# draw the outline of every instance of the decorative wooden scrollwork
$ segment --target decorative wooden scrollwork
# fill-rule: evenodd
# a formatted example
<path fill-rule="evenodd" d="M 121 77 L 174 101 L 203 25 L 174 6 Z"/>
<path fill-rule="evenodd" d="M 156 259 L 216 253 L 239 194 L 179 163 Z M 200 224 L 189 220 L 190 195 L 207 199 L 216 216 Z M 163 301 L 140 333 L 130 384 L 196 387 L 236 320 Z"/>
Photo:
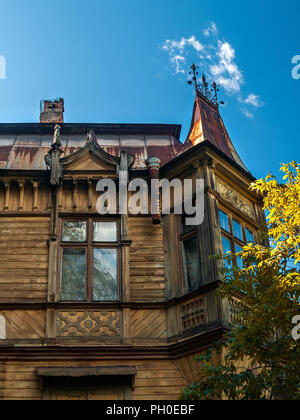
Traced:
<path fill-rule="evenodd" d="M 81 312 L 57 312 L 57 336 L 59 337 L 96 336 L 105 336 L 109 337 L 120 336 L 120 311 L 105 311 L 97 312 L 83 311 Z"/>

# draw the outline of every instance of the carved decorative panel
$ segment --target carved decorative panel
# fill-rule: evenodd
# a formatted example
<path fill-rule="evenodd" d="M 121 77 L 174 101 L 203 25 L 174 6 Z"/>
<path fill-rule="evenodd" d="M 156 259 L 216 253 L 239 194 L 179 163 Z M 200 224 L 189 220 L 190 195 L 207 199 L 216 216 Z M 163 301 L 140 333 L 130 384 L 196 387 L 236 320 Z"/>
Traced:
<path fill-rule="evenodd" d="M 121 315 L 120 311 L 103 311 L 99 312 L 89 311 L 83 311 L 81 312 L 57 312 L 57 336 L 60 337 L 93 336 L 111 337 L 120 336 L 120 319 Z"/>
<path fill-rule="evenodd" d="M 253 218 L 254 217 L 253 212 L 253 210 L 251 202 L 249 201 L 240 194 L 232 189 L 232 187 L 224 181 L 217 177 L 217 190 L 220 195 L 228 201 L 235 207 L 241 211 L 242 212 Z"/>
<path fill-rule="evenodd" d="M 192 300 L 181 305 L 181 312 L 182 330 L 187 330 L 191 328 L 195 327 L 207 322 L 207 318 L 206 301 L 205 296 L 201 296 Z"/>

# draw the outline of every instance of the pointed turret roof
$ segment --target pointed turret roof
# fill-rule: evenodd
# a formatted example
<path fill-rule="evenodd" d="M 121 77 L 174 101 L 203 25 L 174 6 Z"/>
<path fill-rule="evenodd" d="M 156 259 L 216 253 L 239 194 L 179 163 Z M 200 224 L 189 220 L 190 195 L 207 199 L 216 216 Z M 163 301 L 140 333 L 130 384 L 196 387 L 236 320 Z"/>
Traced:
<path fill-rule="evenodd" d="M 218 89 L 215 83 L 212 85 L 213 89 L 209 89 L 205 76 L 202 77 L 202 83 L 198 83 L 197 79 L 196 66 L 192 65 L 192 69 L 194 73 L 193 81 L 194 80 L 196 95 L 193 110 L 191 125 L 183 150 L 184 151 L 202 142 L 207 141 L 217 148 L 228 157 L 233 160 L 246 171 L 249 172 L 239 156 L 231 141 L 219 111 L 219 105 L 217 95 Z"/>

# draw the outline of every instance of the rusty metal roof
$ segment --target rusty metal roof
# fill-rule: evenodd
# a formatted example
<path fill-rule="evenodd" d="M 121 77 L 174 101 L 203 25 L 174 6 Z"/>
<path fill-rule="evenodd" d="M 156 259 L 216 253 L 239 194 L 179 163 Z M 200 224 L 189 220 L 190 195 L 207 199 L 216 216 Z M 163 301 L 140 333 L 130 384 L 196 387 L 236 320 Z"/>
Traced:
<path fill-rule="evenodd" d="M 181 153 L 203 142 L 207 141 L 236 163 L 246 171 L 249 172 L 239 156 L 235 148 L 232 143 L 219 112 L 218 107 L 212 106 L 209 102 L 199 95 L 197 94 L 195 99 L 191 127 L 185 143 L 180 153 Z"/>
<path fill-rule="evenodd" d="M 62 148 L 65 156 L 69 155 L 85 145 L 86 134 L 91 128 L 95 132 L 99 146 L 108 153 L 120 157 L 120 151 L 124 150 L 135 156 L 134 169 L 146 169 L 146 162 L 149 157 L 158 156 L 164 165 L 174 158 L 183 146 L 179 141 L 180 125 L 154 125 L 130 124 L 121 125 L 107 124 L 103 125 L 99 124 L 62 124 L 61 135 Z M 53 135 L 53 124 L 0 124 L 0 169 L 35 170 L 46 170 L 44 158 L 51 146 Z"/>
<path fill-rule="evenodd" d="M 87 132 L 93 130 L 97 138 L 98 144 L 106 152 L 119 158 L 122 149 L 135 156 L 133 169 L 142 170 L 147 168 L 146 162 L 149 157 L 157 157 L 161 159 L 163 166 L 169 163 L 200 143 L 209 143 L 224 156 L 228 158 L 249 174 L 249 172 L 241 160 L 234 147 L 227 132 L 219 112 L 217 108 L 212 106 L 200 96 L 196 95 L 190 132 L 184 144 L 179 141 L 181 126 L 173 124 L 97 124 L 69 123 L 61 124 L 61 139 L 64 156 L 67 156 L 85 145 Z M 25 170 L 46 170 L 44 159 L 51 146 L 55 124 L 26 123 L 26 124 L 12 123 L 14 124 L 0 124 L 0 169 Z"/>

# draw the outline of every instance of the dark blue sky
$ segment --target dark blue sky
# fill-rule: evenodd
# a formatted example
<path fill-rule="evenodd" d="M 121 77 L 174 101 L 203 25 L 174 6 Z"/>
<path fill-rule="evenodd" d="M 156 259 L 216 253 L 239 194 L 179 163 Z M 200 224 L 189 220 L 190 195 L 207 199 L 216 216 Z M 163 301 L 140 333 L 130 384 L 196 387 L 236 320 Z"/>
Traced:
<path fill-rule="evenodd" d="M 39 117 L 39 100 L 48 98 L 65 97 L 65 122 L 112 122 L 179 123 L 183 125 L 181 140 L 185 140 L 190 122 L 193 103 L 193 91 L 186 83 L 188 67 L 195 60 L 201 70 L 221 83 L 220 97 L 227 104 L 220 110 L 232 140 L 245 163 L 256 177 L 262 177 L 270 170 L 277 175 L 280 163 L 299 159 L 299 141 L 300 81 L 292 78 L 292 57 L 300 54 L 299 18 L 300 6 L 299 0 L 244 0 L 188 0 L 105 0 L 53 0 L 49 2 L 37 0 L 0 0 L 0 55 L 6 59 L 6 80 L 0 80 L 0 122 L 37 122 Z"/>

